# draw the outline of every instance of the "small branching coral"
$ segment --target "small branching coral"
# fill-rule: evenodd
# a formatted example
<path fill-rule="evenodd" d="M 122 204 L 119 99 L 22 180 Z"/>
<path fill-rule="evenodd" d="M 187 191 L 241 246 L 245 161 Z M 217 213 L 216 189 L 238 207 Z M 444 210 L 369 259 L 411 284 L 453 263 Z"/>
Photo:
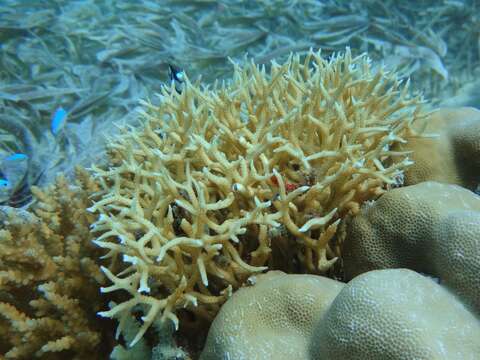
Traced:
<path fill-rule="evenodd" d="M 275 266 L 281 254 L 290 259 L 294 271 L 323 273 L 330 269 L 340 255 L 331 242 L 341 217 L 350 212 L 357 212 L 360 204 L 381 194 L 387 184 L 393 184 L 410 162 L 405 152 L 392 152 L 389 146 L 417 135 L 412 126 L 426 117 L 420 108 L 421 97 L 410 95 L 407 83 L 404 87 L 396 74 L 373 68 L 365 55 L 353 58 L 348 48 L 345 53 L 327 60 L 311 50 L 302 62 L 299 56 L 292 56 L 283 66 L 273 62 L 269 72 L 251 62 L 243 67 L 235 65 L 232 82 L 203 89 L 187 80 L 185 90 L 179 95 L 173 88 L 164 88 L 159 107 L 146 103 L 142 128 L 125 128 L 122 135 L 112 140 L 109 147 L 110 164 L 108 168 L 93 167 L 94 176 L 102 189 L 95 195 L 100 199 L 88 210 L 99 215 L 92 229 L 98 236 L 94 243 L 109 252 L 104 256 L 115 264 L 123 263 L 123 270 L 118 273 L 102 268 L 112 285 L 102 288 L 103 293 L 122 290 L 132 298 L 119 304 L 100 315 L 118 318 L 120 331 L 130 314 L 137 311 L 144 312 L 143 324 L 132 343 L 136 343 L 156 318 L 170 319 L 177 327 L 179 310 L 185 308 L 201 316 L 212 317 L 233 289 L 238 288 L 249 276 Z"/>
<path fill-rule="evenodd" d="M 86 172 L 79 169 L 77 173 L 78 186 L 73 186 L 63 177 L 58 178 L 55 185 L 46 190 L 32 189 L 35 201 L 30 211 L 0 206 L 0 313 L 0 353 L 7 359 L 104 359 L 112 348 L 112 340 L 109 335 L 112 330 L 112 323 L 96 317 L 95 312 L 106 306 L 106 300 L 102 298 L 98 290 L 105 280 L 98 263 L 99 249 L 92 244 L 89 226 L 95 218 L 84 209 L 91 204 L 89 194 L 98 190 Z"/>

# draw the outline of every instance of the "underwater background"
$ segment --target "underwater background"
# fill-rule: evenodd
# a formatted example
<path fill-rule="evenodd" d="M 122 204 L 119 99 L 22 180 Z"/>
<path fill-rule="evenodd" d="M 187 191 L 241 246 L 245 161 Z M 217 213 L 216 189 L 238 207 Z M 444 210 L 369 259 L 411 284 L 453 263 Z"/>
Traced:
<path fill-rule="evenodd" d="M 412 93 L 422 93 L 429 109 L 445 106 L 465 106 L 480 107 L 480 2 L 476 0 L 455 1 L 443 0 L 405 1 L 371 0 L 279 1 L 273 0 L 251 1 L 175 0 L 171 1 L 81 0 L 0 0 L 0 206 L 27 209 L 31 206 L 33 197 L 30 188 L 33 184 L 42 188 L 53 183 L 59 174 L 73 179 L 76 165 L 89 168 L 93 164 L 101 165 L 106 162 L 105 142 L 125 124 L 138 125 L 141 99 L 158 105 L 161 88 L 172 81 L 172 71 L 185 72 L 192 83 L 197 82 L 206 86 L 230 80 L 234 63 L 254 62 L 269 68 L 272 60 L 282 64 L 292 52 L 302 55 L 320 49 L 326 58 L 350 48 L 353 56 L 367 53 L 372 60 L 373 68 L 382 66 L 398 72 L 402 78 L 410 79 Z M 189 358 L 172 350 L 172 359 Z"/>
<path fill-rule="evenodd" d="M 116 132 L 115 123 L 135 122 L 135 111 L 140 98 L 156 102 L 155 94 L 168 79 L 168 64 L 184 69 L 192 81 L 200 79 L 204 85 L 229 78 L 232 68 L 229 58 L 238 63 L 252 58 L 256 63 L 268 66 L 271 60 L 284 61 L 291 52 L 305 54 L 310 48 L 321 49 L 324 57 L 350 46 L 354 55 L 365 52 L 379 65 L 399 69 L 401 74 L 411 79 L 414 89 L 422 92 L 431 105 L 479 106 L 478 80 L 480 51 L 480 12 L 478 1 L 296 1 L 121 1 L 1 0 L 0 5 L 0 180 L 0 203 L 21 206 L 30 201 L 28 186 L 33 184 L 44 185 L 50 183 L 60 170 L 70 175 L 75 164 L 87 166 L 94 162 L 101 162 L 104 135 Z"/>

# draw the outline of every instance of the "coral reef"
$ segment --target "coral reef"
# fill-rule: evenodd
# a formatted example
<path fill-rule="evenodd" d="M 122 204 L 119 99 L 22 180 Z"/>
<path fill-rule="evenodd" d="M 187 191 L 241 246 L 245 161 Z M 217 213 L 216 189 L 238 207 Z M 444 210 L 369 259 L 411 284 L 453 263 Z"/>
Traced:
<path fill-rule="evenodd" d="M 167 76 L 168 63 L 176 64 L 207 84 L 230 75 L 229 58 L 240 62 L 245 52 L 254 56 L 257 63 L 269 65 L 271 59 L 284 60 L 292 51 L 306 55 L 309 48 L 322 48 L 327 56 L 350 45 L 354 54 L 366 52 L 375 60 L 411 78 L 415 87 L 425 92 L 430 99 L 449 99 L 463 87 L 470 93 L 468 101 L 457 99 L 452 106 L 458 106 L 458 102 L 479 106 L 473 81 L 478 76 L 479 46 L 479 4 L 473 0 L 440 2 L 431 0 L 401 2 L 376 0 L 347 1 L 343 0 L 305 1 L 193 1 L 133 2 L 129 0 L 86 0 L 82 1 L 48 0 L 33 1 L 3 0 L 0 5 L 0 76 L 2 83 L 0 91 L 0 163 L 4 155 L 19 152 L 29 155 L 29 167 L 22 185 L 9 192 L 5 200 L 0 196 L 1 205 L 22 206 L 30 201 L 31 195 L 28 190 L 31 185 L 43 186 L 52 182 L 59 170 L 71 176 L 75 165 L 89 166 L 92 159 L 101 160 L 103 137 L 91 135 L 115 131 L 112 121 L 130 121 L 139 100 L 159 91 Z M 68 121 L 61 136 L 54 139 L 47 126 L 59 105 L 68 111 Z"/>
<path fill-rule="evenodd" d="M 404 172 L 404 185 L 411 185 L 426 181 L 435 181 L 452 184 L 456 184 L 475 191 L 480 184 L 480 143 L 478 137 L 480 130 L 480 110 L 473 108 L 446 108 L 435 110 L 430 117 L 424 132 L 437 136 L 432 138 L 419 138 L 413 139 L 406 144 L 397 144 L 394 150 L 405 151 L 412 151 L 411 159 L 415 163 Z"/>
<path fill-rule="evenodd" d="M 347 219 L 342 223 L 340 233 L 344 240 L 343 251 L 343 261 L 346 280 L 351 279 L 360 274 L 371 270 L 389 268 L 408 268 L 438 278 L 440 282 L 456 294 L 478 314 L 480 314 L 480 280 L 478 276 L 480 272 L 480 197 L 468 190 L 455 185 L 450 185 L 433 182 L 422 183 L 389 191 L 372 204 L 365 205 L 357 216 Z"/>
<path fill-rule="evenodd" d="M 389 190 L 377 200 L 364 203 L 360 211 L 343 218 L 338 233 L 341 244 L 342 266 L 346 280 L 353 279 L 345 286 L 341 283 L 327 284 L 320 290 L 312 275 L 283 275 L 278 273 L 255 276 L 252 281 L 255 286 L 240 289 L 224 305 L 212 324 L 201 359 L 210 360 L 229 358 L 242 359 L 361 359 L 444 358 L 475 359 L 479 352 L 480 324 L 477 317 L 480 312 L 480 283 L 477 278 L 480 271 L 480 197 L 467 189 L 454 185 L 420 181 L 432 178 L 463 185 L 476 190 L 478 183 L 478 168 L 475 155 L 478 151 L 478 110 L 470 108 L 441 109 L 433 113 L 426 129 L 428 133 L 441 129 L 439 138 L 412 139 L 408 144 L 397 144 L 393 149 L 402 151 L 415 150 L 411 157 L 418 162 L 405 170 L 405 181 L 419 184 Z M 398 268 L 408 268 L 430 276 L 430 279 L 412 271 Z M 333 300 L 330 292 L 339 293 Z M 316 291 L 320 294 L 311 296 Z"/>
<path fill-rule="evenodd" d="M 206 344 L 200 360 L 221 359 L 276 359 L 280 360 L 295 359 L 309 359 L 309 344 L 313 335 L 316 325 L 321 319 L 345 284 L 322 276 L 301 274 L 288 275 L 280 271 L 269 271 L 271 272 L 250 277 L 249 286 L 242 287 L 224 304 L 212 324 Z"/>
<path fill-rule="evenodd" d="M 239 359 L 268 360 L 309 359 L 313 360 L 376 359 L 475 359 L 480 350 L 480 321 L 454 295 L 431 279 L 407 269 L 369 271 L 346 284 L 316 275 L 289 275 L 279 272 L 256 276 L 256 282 L 253 286 L 240 289 L 224 305 L 212 324 L 201 360 Z"/>
<path fill-rule="evenodd" d="M 98 190 L 86 172 L 78 169 L 76 186 L 70 185 L 64 177 L 59 177 L 54 186 L 44 190 L 32 188 L 35 200 L 30 211 L 4 207 L 0 208 L 0 293 L 0 352 L 7 359 L 97 359 L 104 359 L 111 350 L 113 337 L 113 322 L 97 317 L 96 312 L 107 305 L 98 290 L 105 280 L 99 266 L 100 250 L 91 243 L 92 237 L 88 229 L 95 217 L 85 210 L 92 203 L 88 195 Z"/>
<path fill-rule="evenodd" d="M 186 356 L 174 346 L 170 326 L 201 317 L 211 319 L 234 289 L 239 288 L 251 274 L 270 269 L 338 275 L 344 265 L 336 231 L 342 217 L 358 213 L 361 204 L 396 186 L 430 180 L 457 184 L 479 193 L 478 109 L 443 109 L 433 114 L 425 129 L 439 138 L 417 137 L 411 126 L 424 115 L 416 107 L 421 99 L 409 96 L 396 77 L 409 77 L 413 88 L 424 91 L 434 104 L 479 106 L 480 11 L 477 1 L 312 1 L 203 1 L 57 0 L 4 0 L 0 5 L 0 207 L 0 228 L 0 358 L 104 358 L 112 347 L 110 320 L 96 318 L 95 312 L 118 319 L 123 337 L 111 356 L 119 358 Z M 478 311 L 478 211 L 461 207 L 454 199 L 454 211 L 443 211 L 419 195 L 421 205 L 433 212 L 434 228 L 424 225 L 430 220 L 415 218 L 429 238 L 399 250 L 381 236 L 369 244 L 369 259 L 380 257 L 388 263 L 405 264 L 436 277 Z M 209 86 L 230 76 L 230 61 L 242 62 L 245 51 L 267 70 L 250 65 L 237 69 L 233 80 L 209 90 L 190 84 L 180 96 L 173 88 L 161 90 L 170 64 L 183 68 L 189 76 Z M 138 100 L 163 90 L 162 97 L 149 99 L 141 128 L 129 128 L 109 146 L 110 160 L 105 158 L 103 134 L 117 131 L 112 121 L 133 124 Z M 92 165 L 97 178 L 95 183 L 82 172 L 77 188 L 62 177 L 50 190 L 30 189 L 31 185 L 45 186 L 53 182 L 60 170 L 72 181 L 75 164 Z M 57 108 L 65 108 L 69 118 L 59 132 L 47 128 Z M 347 238 L 347 274 L 365 270 L 352 259 Z M 290 57 L 285 65 L 277 65 L 294 51 L 312 61 L 308 65 Z M 93 221 L 97 247 L 92 247 L 89 228 Z M 322 48 L 326 61 L 308 51 L 312 48 Z M 348 43 L 354 54 L 336 57 Z M 391 219 L 401 232 L 410 225 Z M 354 220 L 347 220 L 344 230 L 353 231 Z M 379 214 L 380 202 L 372 204 L 372 213 Z M 362 209 L 357 222 L 369 221 Z M 160 324 L 170 332 L 158 334 Z M 105 283 L 99 264 L 111 283 Z M 359 54 L 367 52 L 374 64 Z M 100 215 L 85 213 L 86 206 Z M 115 299 L 109 311 L 106 302 Z M 154 329 L 142 338 L 151 324 Z M 98 287 L 105 293 L 101 300 Z"/>
<path fill-rule="evenodd" d="M 281 263 L 291 271 L 326 272 L 336 261 L 338 254 L 330 241 L 342 216 L 358 210 L 360 204 L 383 193 L 385 184 L 398 185 L 403 169 L 411 164 L 406 154 L 389 150 L 390 146 L 417 136 L 412 125 L 424 120 L 425 114 L 420 110 L 421 98 L 409 96 L 408 86 L 403 86 L 394 73 L 371 69 L 370 60 L 364 55 L 353 58 L 347 48 L 347 52 L 327 60 L 312 51 L 301 61 L 296 55 L 282 65 L 274 63 L 270 73 L 252 63 L 242 68 L 236 64 L 232 81 L 219 87 L 202 89 L 187 81 L 184 91 L 179 95 L 173 87 L 163 89 L 160 106 L 146 105 L 143 128 L 126 128 L 123 135 L 112 140 L 109 146 L 110 162 L 108 168 L 92 167 L 101 189 L 96 196 L 100 199 L 88 210 L 100 216 L 92 227 L 98 237 L 94 243 L 108 251 L 105 257 L 124 266 L 119 274 L 103 268 L 112 285 L 102 288 L 103 292 L 123 291 L 131 295 L 130 299 L 101 314 L 108 317 L 117 317 L 122 328 L 123 318 L 140 305 L 147 307 L 143 325 L 133 343 L 139 339 L 157 316 L 178 323 L 177 310 L 187 308 L 202 317 L 211 318 L 229 295 L 232 288 L 238 288 L 249 275 Z"/>

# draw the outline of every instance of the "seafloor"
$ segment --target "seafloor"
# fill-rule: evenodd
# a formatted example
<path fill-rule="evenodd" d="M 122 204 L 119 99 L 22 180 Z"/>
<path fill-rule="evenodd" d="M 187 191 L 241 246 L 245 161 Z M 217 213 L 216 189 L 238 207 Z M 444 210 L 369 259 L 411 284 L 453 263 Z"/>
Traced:
<path fill-rule="evenodd" d="M 60 0 L 1 0 L 0 8 L 0 182 L 0 206 L 28 210 L 33 198 L 29 187 L 35 185 L 42 189 L 53 183 L 59 174 L 65 174 L 67 179 L 72 179 L 76 165 L 89 167 L 93 164 L 102 165 L 106 160 L 105 139 L 117 133 L 119 126 L 125 124 L 138 125 L 139 100 L 146 100 L 155 105 L 163 85 L 169 83 L 169 65 L 184 70 L 191 81 L 207 85 L 228 80 L 231 76 L 234 63 L 254 62 L 269 67 L 272 60 L 282 64 L 292 52 L 304 56 L 311 49 L 322 49 L 322 56 L 327 58 L 350 47 L 353 56 L 366 52 L 376 66 L 397 71 L 401 77 L 411 79 L 411 93 L 422 93 L 428 108 L 469 106 L 480 108 L 480 6 L 477 0 L 453 1 L 392 1 L 373 0 L 345 1 L 341 0 L 307 1 L 226 1 L 200 0 L 196 1 Z M 10 302 L 7 286 L 3 289 L 2 275 L 10 270 L 3 259 L 0 263 L 0 301 Z M 171 350 L 170 358 L 157 354 L 158 358 L 178 359 L 190 356 L 180 351 Z M 6 358 L 33 359 L 44 355 L 12 355 Z M 123 355 L 117 349 L 116 358 L 135 359 L 141 356 Z M 6 217 L 0 217 L 0 232 L 7 228 Z M 45 359 L 66 358 L 59 355 L 45 355 Z M 9 347 L 0 341 L 0 351 L 7 351 Z M 57 113 L 62 108 L 66 114 Z M 113 339 L 107 352 L 113 347 Z"/>

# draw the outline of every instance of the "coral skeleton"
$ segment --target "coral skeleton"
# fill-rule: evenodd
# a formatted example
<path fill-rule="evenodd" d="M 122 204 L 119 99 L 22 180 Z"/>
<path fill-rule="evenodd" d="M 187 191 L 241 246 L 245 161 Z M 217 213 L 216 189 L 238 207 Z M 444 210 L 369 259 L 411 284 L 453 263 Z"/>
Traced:
<path fill-rule="evenodd" d="M 143 311 L 142 325 L 131 344 L 136 344 L 157 317 L 170 320 L 178 327 L 180 309 L 186 309 L 201 317 L 212 318 L 234 289 L 238 288 L 252 275 L 274 267 L 278 256 L 288 258 L 296 272 L 323 273 L 329 271 L 341 255 L 333 240 L 339 222 L 347 213 L 356 213 L 363 202 L 374 199 L 395 183 L 409 164 L 408 152 L 392 151 L 392 145 L 419 136 L 414 125 L 427 117 L 421 109 L 422 99 L 410 93 L 407 81 L 404 85 L 395 73 L 373 68 L 366 54 L 353 58 L 348 47 L 345 53 L 324 60 L 319 52 L 310 51 L 304 60 L 294 54 L 283 64 L 272 63 L 269 71 L 248 61 L 244 67 L 234 63 L 233 80 L 207 88 L 185 79 L 185 87 L 180 95 L 173 86 L 163 88 L 158 106 L 145 101 L 141 128 L 124 127 L 122 134 L 109 141 L 110 164 L 107 168 L 92 167 L 93 174 L 101 189 L 94 196 L 99 200 L 88 210 L 99 215 L 91 230 L 96 234 L 95 243 L 106 251 L 104 257 L 112 265 L 101 269 L 112 283 L 101 292 L 123 291 L 129 294 L 129 299 L 99 314 L 119 320 L 118 336 L 132 312 Z"/>

